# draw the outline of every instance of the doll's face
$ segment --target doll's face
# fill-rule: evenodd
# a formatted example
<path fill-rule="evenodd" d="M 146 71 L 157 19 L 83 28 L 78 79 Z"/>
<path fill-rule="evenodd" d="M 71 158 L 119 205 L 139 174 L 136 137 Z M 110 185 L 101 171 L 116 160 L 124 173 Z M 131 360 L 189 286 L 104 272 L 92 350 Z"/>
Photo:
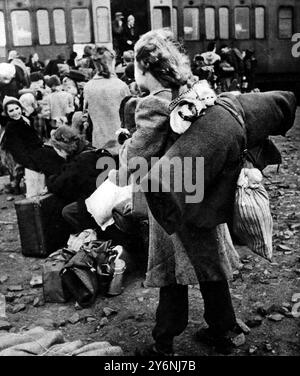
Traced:
<path fill-rule="evenodd" d="M 9 117 L 10 118 L 14 120 L 19 120 L 21 118 L 22 114 L 22 112 L 21 107 L 16 104 L 8 104 L 7 107 L 7 113 Z"/>

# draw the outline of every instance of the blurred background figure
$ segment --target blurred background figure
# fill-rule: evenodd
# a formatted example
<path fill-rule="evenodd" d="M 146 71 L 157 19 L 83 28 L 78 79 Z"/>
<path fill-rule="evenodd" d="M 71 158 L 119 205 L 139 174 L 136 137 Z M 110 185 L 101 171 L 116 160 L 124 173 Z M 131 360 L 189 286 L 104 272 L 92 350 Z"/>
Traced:
<path fill-rule="evenodd" d="M 193 75 L 199 78 L 199 80 L 203 80 L 204 79 L 210 82 L 213 81 L 214 70 L 212 69 L 208 69 L 204 61 L 204 57 L 199 54 L 196 54 L 193 59 L 191 67 Z"/>
<path fill-rule="evenodd" d="M 74 51 L 72 51 L 68 60 L 67 59 L 67 63 L 71 69 L 75 69 L 77 66 L 77 62 L 76 62 L 78 54 Z"/>
<path fill-rule="evenodd" d="M 30 69 L 30 73 L 38 72 L 42 72 L 45 66 L 44 67 L 44 63 L 39 60 L 39 55 L 36 53 L 34 53 L 29 56 L 29 59 L 26 65 Z"/>
<path fill-rule="evenodd" d="M 121 59 L 121 57 L 126 48 L 124 41 L 125 31 L 124 21 L 124 17 L 122 12 L 117 12 L 116 11 L 114 20 L 112 22 L 113 47 L 116 53 L 117 64 L 118 63 L 119 63 Z"/>
<path fill-rule="evenodd" d="M 65 64 L 66 59 L 64 55 L 65 54 L 58 54 L 56 59 L 50 60 L 47 65 L 45 69 L 44 74 L 45 76 L 60 75 L 59 64 Z"/>
<path fill-rule="evenodd" d="M 61 126 L 69 123 L 69 119 L 74 111 L 74 100 L 73 96 L 69 93 L 62 90 L 61 82 L 58 76 L 52 75 L 47 82 L 47 86 L 51 88 L 51 92 L 46 98 L 46 105 L 49 106 L 51 125 L 52 128 L 57 128 Z"/>
<path fill-rule="evenodd" d="M 139 36 L 135 21 L 135 17 L 131 14 L 127 17 L 127 22 L 124 29 L 124 48 L 126 48 L 128 50 L 133 50 L 134 48 L 134 46 L 137 41 L 139 37 Z"/>
<path fill-rule="evenodd" d="M 16 70 L 16 79 L 18 83 L 19 89 L 21 89 L 24 87 L 28 87 L 30 82 L 29 78 L 29 74 L 26 66 L 22 59 L 21 60 L 19 53 L 15 50 L 13 50 L 9 52 L 8 57 L 8 63 L 9 63 L 15 66 Z"/>
<path fill-rule="evenodd" d="M 116 136 L 116 132 L 120 127 L 119 107 L 123 98 L 130 94 L 128 86 L 117 77 L 115 73 L 115 68 L 116 56 L 115 52 L 104 46 L 99 46 L 96 50 L 95 54 L 93 58 L 97 71 L 96 75 L 84 86 L 84 112 L 87 110 L 92 122 L 93 127 L 92 136 L 92 145 L 97 148 L 104 148 L 113 154 L 117 155 L 119 147 Z"/>
<path fill-rule="evenodd" d="M 133 63 L 134 59 L 134 54 L 133 50 L 124 51 L 124 52 L 122 56 L 122 60 L 121 63 L 116 66 L 116 73 L 119 78 L 120 78 L 124 75 L 126 67 L 129 65 L 127 64 Z"/>
<path fill-rule="evenodd" d="M 222 92 L 230 91 L 232 83 L 235 78 L 235 70 L 234 66 L 230 63 L 230 59 L 227 53 L 221 53 L 221 61 L 219 65 L 219 80 L 221 93 Z"/>
<path fill-rule="evenodd" d="M 243 87 L 243 91 L 248 92 L 252 91 L 256 86 L 255 81 L 256 72 L 257 64 L 257 60 L 255 56 L 254 55 L 254 50 L 252 49 L 248 49 L 245 51 L 244 64 L 244 72 L 246 85 Z"/>

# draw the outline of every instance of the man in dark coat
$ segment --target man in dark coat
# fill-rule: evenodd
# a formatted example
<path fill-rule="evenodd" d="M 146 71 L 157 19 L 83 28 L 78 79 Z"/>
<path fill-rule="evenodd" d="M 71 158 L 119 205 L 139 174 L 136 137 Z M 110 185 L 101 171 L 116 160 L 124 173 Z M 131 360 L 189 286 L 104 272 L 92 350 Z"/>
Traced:
<path fill-rule="evenodd" d="M 135 17 L 133 15 L 129 15 L 127 18 L 127 22 L 124 29 L 124 42 L 126 50 L 133 50 L 134 48 L 134 46 L 139 37 L 138 32 L 135 21 Z"/>

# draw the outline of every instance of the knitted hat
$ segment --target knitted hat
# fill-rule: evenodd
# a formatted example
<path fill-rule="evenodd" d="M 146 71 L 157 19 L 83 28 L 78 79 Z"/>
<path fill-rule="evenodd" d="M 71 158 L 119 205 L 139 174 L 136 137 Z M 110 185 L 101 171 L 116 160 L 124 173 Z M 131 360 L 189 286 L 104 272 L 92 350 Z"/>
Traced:
<path fill-rule="evenodd" d="M 61 84 L 59 77 L 56 75 L 52 75 L 47 81 L 47 87 L 48 85 L 51 89 L 52 86 L 60 86 Z"/>
<path fill-rule="evenodd" d="M 3 100 L 3 105 L 2 103 L 3 108 L 3 112 L 7 115 L 7 106 L 10 104 L 16 104 L 20 106 L 23 111 L 23 108 L 21 103 L 17 98 L 10 96 L 5 96 Z"/>
<path fill-rule="evenodd" d="M 86 145 L 86 141 L 72 129 L 68 126 L 62 126 L 51 132 L 51 138 L 50 143 L 51 141 L 52 146 L 59 150 L 64 151 L 70 156 L 81 152 Z"/>

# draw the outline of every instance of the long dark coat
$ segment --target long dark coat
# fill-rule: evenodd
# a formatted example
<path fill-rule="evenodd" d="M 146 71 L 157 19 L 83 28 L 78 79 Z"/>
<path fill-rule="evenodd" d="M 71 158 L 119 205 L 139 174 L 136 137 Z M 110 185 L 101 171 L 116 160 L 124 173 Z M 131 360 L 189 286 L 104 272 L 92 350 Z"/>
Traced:
<path fill-rule="evenodd" d="M 292 126 L 295 118 L 296 104 L 295 96 L 289 92 L 270 92 L 258 94 L 243 94 L 235 99 L 236 108 L 244 118 L 246 127 L 246 133 L 237 119 L 230 112 L 220 105 L 215 105 L 207 110 L 205 115 L 196 120 L 184 134 L 174 143 L 146 177 L 145 182 L 157 181 L 161 187 L 165 185 L 167 176 L 159 173 L 175 156 L 183 161 L 185 157 L 204 157 L 204 197 L 201 202 L 193 203 L 186 203 L 187 196 L 191 193 L 184 189 L 179 192 L 171 189 L 171 192 L 151 192 L 145 194 L 152 213 L 157 221 L 167 233 L 177 235 L 193 260 L 193 264 L 198 276 L 204 280 L 217 280 L 223 275 L 219 264 L 216 249 L 211 241 L 212 237 L 205 242 L 202 233 L 207 234 L 212 231 L 220 224 L 230 222 L 233 214 L 233 206 L 237 180 L 242 166 L 241 156 L 247 139 L 248 147 L 254 147 L 270 135 L 284 135 Z M 190 178 L 195 181 L 196 169 L 191 169 Z"/>
<path fill-rule="evenodd" d="M 120 152 L 120 161 L 121 167 L 130 159 L 137 156 L 144 157 L 147 161 L 150 168 L 151 163 L 151 157 L 162 157 L 165 153 L 178 138 L 179 136 L 172 132 L 169 122 L 169 107 L 172 97 L 172 92 L 168 89 L 164 89 L 156 92 L 140 100 L 136 110 L 136 116 L 135 120 L 137 129 L 132 138 L 126 141 Z M 150 210 L 149 213 L 149 246 L 148 269 L 145 284 L 148 286 L 160 287 L 176 283 L 183 284 L 195 284 L 198 282 L 193 268 L 185 250 L 185 246 L 182 241 L 176 233 L 170 236 L 160 225 L 154 218 Z M 208 258 L 210 262 L 205 261 L 207 271 L 206 278 L 210 280 L 225 279 L 229 274 L 229 267 L 227 261 L 220 253 L 224 253 L 224 244 L 219 242 L 219 234 L 215 230 L 212 235 L 215 242 L 206 241 L 208 253 L 213 255 Z M 197 244 L 195 246 L 199 247 L 203 243 L 205 234 L 196 239 Z"/>

